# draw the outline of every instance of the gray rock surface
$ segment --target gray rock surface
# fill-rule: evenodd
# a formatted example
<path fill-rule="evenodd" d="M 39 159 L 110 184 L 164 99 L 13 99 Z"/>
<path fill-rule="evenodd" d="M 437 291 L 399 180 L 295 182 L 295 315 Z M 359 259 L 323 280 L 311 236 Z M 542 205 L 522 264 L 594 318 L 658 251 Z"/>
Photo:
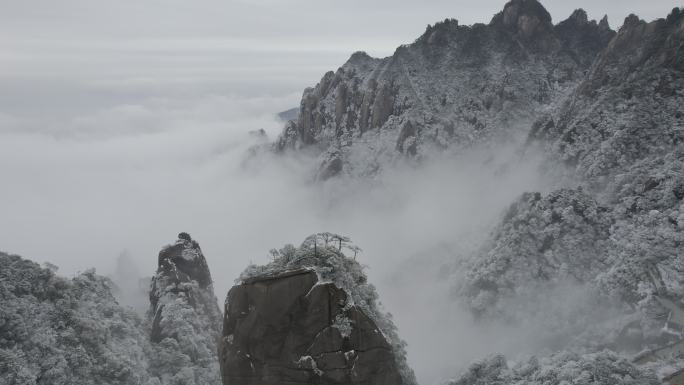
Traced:
<path fill-rule="evenodd" d="M 374 322 L 357 307 L 349 304 L 347 293 L 332 283 L 319 283 L 317 274 L 310 270 L 299 270 L 252 278 L 232 288 L 227 296 L 223 332 L 223 341 L 221 351 L 221 363 L 224 385 L 311 384 L 351 384 L 398 385 L 403 383 L 390 345 Z"/>
<path fill-rule="evenodd" d="M 416 385 L 415 375 L 407 363 L 405 343 L 399 336 L 390 314 L 383 312 L 374 286 L 369 284 L 362 265 L 354 259 L 360 249 L 352 244 L 347 237 L 329 233 L 321 233 L 308 236 L 299 247 L 288 245 L 278 250 L 272 250 L 273 259 L 268 265 L 251 265 L 240 275 L 240 283 L 232 288 L 227 296 L 221 348 L 221 368 L 225 385 L 248 384 L 392 384 Z M 345 252 L 353 253 L 353 257 L 346 257 Z"/>

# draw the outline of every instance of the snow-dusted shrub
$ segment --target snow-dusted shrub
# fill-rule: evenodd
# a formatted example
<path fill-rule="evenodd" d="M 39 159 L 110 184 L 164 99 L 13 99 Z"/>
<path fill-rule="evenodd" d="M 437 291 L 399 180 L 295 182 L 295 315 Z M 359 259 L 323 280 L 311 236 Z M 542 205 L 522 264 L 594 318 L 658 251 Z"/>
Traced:
<path fill-rule="evenodd" d="M 660 383 L 653 372 L 638 368 L 622 357 L 610 351 L 603 351 L 598 353 L 581 355 L 568 352 L 560 352 L 544 358 L 533 357 L 526 362 L 509 367 L 504 356 L 496 355 L 474 364 L 464 373 L 456 379 L 449 381 L 447 385 L 549 385 L 553 384 L 574 385 L 655 385 Z"/>
<path fill-rule="evenodd" d="M 10 385 L 132 385 L 147 384 L 150 379 L 147 370 L 147 356 L 152 353 L 142 321 L 133 311 L 120 306 L 111 293 L 111 281 L 90 271 L 69 280 L 56 276 L 54 272 L 17 256 L 0 253 L 0 351 L 0 383 Z"/>
<path fill-rule="evenodd" d="M 471 309 L 480 315 L 494 310 L 500 299 L 514 297 L 521 293 L 537 291 L 549 283 L 582 283 L 592 281 L 600 271 L 605 270 L 605 261 L 611 223 L 607 210 L 581 190 L 562 189 L 544 197 L 538 193 L 524 195 L 512 205 L 490 239 L 477 255 L 473 256 L 471 264 L 463 278 L 457 282 L 456 294 L 466 299 Z"/>

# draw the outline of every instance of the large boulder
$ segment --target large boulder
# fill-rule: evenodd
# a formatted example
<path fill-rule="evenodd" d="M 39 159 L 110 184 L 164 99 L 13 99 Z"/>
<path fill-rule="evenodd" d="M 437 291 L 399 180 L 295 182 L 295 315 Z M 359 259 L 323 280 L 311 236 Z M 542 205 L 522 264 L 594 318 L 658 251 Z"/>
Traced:
<path fill-rule="evenodd" d="M 315 241 L 298 249 L 286 248 L 279 257 L 278 266 L 244 276 L 241 282 L 229 291 L 226 301 L 220 357 L 224 385 L 253 385 L 360 384 L 387 385 L 411 384 L 414 379 L 411 371 L 407 379 L 400 366 L 404 362 L 403 351 L 395 348 L 392 337 L 387 337 L 372 317 L 378 315 L 355 304 L 354 295 L 338 280 L 320 277 L 321 267 L 320 261 L 339 258 L 353 266 L 359 264 L 340 253 L 342 241 L 316 245 Z M 343 266 L 336 263 L 336 273 L 345 275 Z M 356 278 L 360 287 L 368 286 L 360 276 Z M 284 261 L 308 260 L 308 263 L 281 263 Z"/>

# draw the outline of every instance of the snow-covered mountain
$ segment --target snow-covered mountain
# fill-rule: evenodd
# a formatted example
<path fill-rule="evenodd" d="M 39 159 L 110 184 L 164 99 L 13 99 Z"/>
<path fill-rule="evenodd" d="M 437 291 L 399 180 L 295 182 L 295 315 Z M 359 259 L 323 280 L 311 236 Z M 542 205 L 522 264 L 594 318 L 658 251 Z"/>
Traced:
<path fill-rule="evenodd" d="M 455 151 L 476 143 L 507 140 L 528 129 L 541 113 L 556 109 L 583 79 L 595 58 L 606 46 L 614 35 L 605 18 L 599 23 L 587 20 L 586 12 L 578 10 L 563 22 L 553 26 L 549 13 L 536 1 L 517 0 L 511 2 L 487 24 L 463 26 L 452 18 L 431 26 L 414 43 L 399 47 L 391 57 L 375 59 L 362 52 L 356 52 L 337 72 L 328 72 L 315 87 L 304 90 L 298 119 L 288 123 L 276 144 L 277 150 L 310 148 L 321 153 L 321 167 L 318 175 L 322 180 L 341 173 L 352 175 L 372 175 L 398 158 L 427 156 L 444 149 Z"/>
<path fill-rule="evenodd" d="M 632 14 L 618 31 L 612 31 L 606 18 L 592 22 L 581 9 L 556 25 L 538 0 L 512 0 L 487 24 L 463 26 L 451 18 L 431 26 L 413 43 L 399 47 L 391 57 L 377 59 L 359 51 L 335 72 L 328 72 L 315 87 L 304 90 L 300 107 L 281 116 L 299 115 L 287 123 L 273 147 L 279 155 L 302 152 L 318 155 L 318 182 L 343 177 L 366 181 L 407 160 L 417 165 L 430 158 L 456 154 L 474 146 L 496 152 L 500 143 L 517 144 L 516 158 L 541 153 L 545 161 L 539 171 L 556 181 L 545 192 L 529 191 L 511 202 L 484 242 L 442 273 L 451 274 L 453 302 L 462 304 L 483 324 L 499 319 L 513 326 L 534 320 L 543 347 L 536 356 L 517 364 L 500 355 L 482 358 L 449 384 L 679 384 L 684 378 L 684 11 L 676 9 L 664 18 L 647 23 Z M 345 237 L 324 233 L 307 238 L 301 246 L 274 250 L 272 264 L 248 267 L 228 296 L 224 315 L 218 307 L 208 264 L 197 242 L 182 232 L 177 241 L 161 250 L 149 293 L 150 307 L 145 317 L 117 303 L 112 282 L 89 271 L 69 280 L 18 256 L 0 253 L 0 385 L 106 384 L 189 385 L 287 383 L 415 383 L 400 332 L 380 307 L 378 295 L 351 254 L 357 250 Z"/>

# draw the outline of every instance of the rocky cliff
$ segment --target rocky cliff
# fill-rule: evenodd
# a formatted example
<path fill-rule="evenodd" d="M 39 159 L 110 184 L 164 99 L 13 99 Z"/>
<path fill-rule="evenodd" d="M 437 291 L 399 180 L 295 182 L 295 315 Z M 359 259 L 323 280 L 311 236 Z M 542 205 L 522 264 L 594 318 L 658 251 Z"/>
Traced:
<path fill-rule="evenodd" d="M 274 384 L 416 384 L 413 374 L 406 364 L 404 345 L 387 315 L 379 311 L 375 289 L 368 284 L 360 266 L 356 261 L 344 255 L 343 249 L 349 247 L 348 239 L 332 234 L 319 234 L 308 238 L 299 248 L 287 246 L 274 254 L 276 259 L 268 266 L 251 266 L 227 295 L 221 347 L 221 363 L 224 385 Z"/>
<path fill-rule="evenodd" d="M 152 363 L 152 371 L 162 380 L 162 384 L 220 384 L 217 350 L 222 316 L 213 289 L 212 279 L 204 256 L 198 243 L 186 233 L 180 233 L 175 244 L 164 247 L 159 253 L 157 274 L 153 277 L 150 298 L 151 305 L 148 317 L 151 324 L 151 339 L 159 353 Z"/>
<path fill-rule="evenodd" d="M 231 289 L 226 300 L 227 305 L 223 332 L 226 339 L 222 353 L 224 385 L 251 384 L 347 384 L 358 383 L 398 385 L 402 382 L 390 345 L 373 321 L 355 306 L 348 306 L 348 296 L 345 291 L 330 283 L 319 283 L 315 271 L 300 270 L 268 276 L 255 277 Z"/>
<path fill-rule="evenodd" d="M 614 36 L 605 19 L 599 23 L 588 20 L 585 12 L 579 9 L 568 19 L 554 26 L 548 13 L 536 0 L 513 0 L 487 24 L 463 26 L 452 18 L 428 27 L 424 34 L 411 44 L 399 47 L 391 57 L 376 60 L 361 52 L 354 54 L 337 72 L 328 72 L 316 87 L 304 90 L 298 118 L 288 123 L 275 146 L 279 150 L 313 148 L 321 152 L 321 166 L 318 176 L 323 179 L 342 173 L 357 175 L 373 174 L 397 158 L 426 156 L 448 148 L 455 151 L 473 144 L 504 138 L 508 139 L 520 133 L 519 128 L 528 127 L 540 113 L 561 103 L 577 86 L 596 57 Z"/>

